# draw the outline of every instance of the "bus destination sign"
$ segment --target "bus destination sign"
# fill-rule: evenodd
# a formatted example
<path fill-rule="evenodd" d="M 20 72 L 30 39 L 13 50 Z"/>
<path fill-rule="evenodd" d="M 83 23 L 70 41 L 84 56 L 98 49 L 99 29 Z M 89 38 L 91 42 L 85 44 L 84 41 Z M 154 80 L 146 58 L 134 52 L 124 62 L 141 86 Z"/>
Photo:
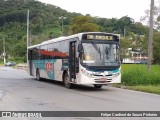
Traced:
<path fill-rule="evenodd" d="M 91 33 L 92 34 L 83 34 L 82 39 L 85 40 L 99 40 L 104 41 L 102 40 L 107 41 L 115 41 L 119 42 L 119 36 L 114 34 L 97 34 L 99 33 L 95 34 Z"/>
<path fill-rule="evenodd" d="M 113 40 L 113 36 L 103 35 L 87 35 L 87 40 L 94 40 L 92 39 L 97 40 Z"/>

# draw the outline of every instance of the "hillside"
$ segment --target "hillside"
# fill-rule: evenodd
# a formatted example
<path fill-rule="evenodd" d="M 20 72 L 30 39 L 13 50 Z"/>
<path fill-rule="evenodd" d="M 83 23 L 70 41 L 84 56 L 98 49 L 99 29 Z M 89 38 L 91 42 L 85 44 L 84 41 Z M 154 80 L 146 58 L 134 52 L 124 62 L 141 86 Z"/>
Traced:
<path fill-rule="evenodd" d="M 70 25 L 73 24 L 71 20 L 77 16 L 81 16 L 81 14 L 77 13 L 71 13 L 56 6 L 42 3 L 38 1 L 34 0 L 0 0 L 0 42 L 2 42 L 3 35 L 4 37 L 5 35 L 6 46 L 6 50 L 7 56 L 9 59 L 25 61 L 26 47 L 26 27 L 27 11 L 29 8 L 30 12 L 30 37 L 31 43 L 32 45 L 38 43 L 39 43 L 45 40 L 53 38 L 58 37 L 61 35 L 61 21 L 59 18 L 60 16 L 64 16 L 68 18 L 64 20 L 64 35 L 68 35 L 71 34 L 70 29 Z M 93 17 L 88 14 L 86 16 L 90 17 L 91 22 L 96 23 L 99 27 L 99 31 L 108 32 L 112 32 L 123 35 L 125 29 L 125 35 L 128 36 L 138 34 L 138 35 L 142 35 L 147 34 L 148 28 L 140 23 L 135 23 L 131 17 L 125 16 L 119 19 L 114 18 L 110 19 L 105 18 Z M 0 45 L 0 55 L 2 55 L 3 51 L 3 47 L 1 43 Z"/>

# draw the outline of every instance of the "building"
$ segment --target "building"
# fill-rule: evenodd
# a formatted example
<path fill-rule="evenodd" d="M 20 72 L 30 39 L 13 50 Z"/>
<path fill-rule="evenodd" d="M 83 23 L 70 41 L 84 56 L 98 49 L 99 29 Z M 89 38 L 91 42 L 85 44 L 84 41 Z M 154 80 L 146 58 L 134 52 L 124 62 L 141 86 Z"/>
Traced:
<path fill-rule="evenodd" d="M 139 49 L 128 48 L 128 53 L 126 53 L 126 55 L 127 57 L 123 59 L 122 63 L 137 63 L 146 64 L 148 59 L 147 54 L 143 52 Z"/>

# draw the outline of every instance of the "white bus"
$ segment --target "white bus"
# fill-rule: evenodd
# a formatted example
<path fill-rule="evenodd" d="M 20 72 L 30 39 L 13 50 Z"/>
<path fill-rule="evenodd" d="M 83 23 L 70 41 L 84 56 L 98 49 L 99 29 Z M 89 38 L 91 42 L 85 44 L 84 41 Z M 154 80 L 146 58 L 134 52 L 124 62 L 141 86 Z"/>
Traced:
<path fill-rule="evenodd" d="M 33 46 L 28 47 L 28 62 L 29 74 L 33 76 L 39 81 L 42 77 L 47 79 L 60 81 L 64 83 L 65 87 L 71 88 L 73 84 L 88 85 L 93 85 L 97 88 L 101 88 L 103 84 L 104 85 L 111 83 L 121 83 L 121 76 L 120 57 L 119 59 L 120 54 L 119 52 L 120 38 L 118 35 L 110 33 L 98 32 L 87 32 L 83 33 L 80 33 L 66 37 L 61 37 L 49 40 Z"/>

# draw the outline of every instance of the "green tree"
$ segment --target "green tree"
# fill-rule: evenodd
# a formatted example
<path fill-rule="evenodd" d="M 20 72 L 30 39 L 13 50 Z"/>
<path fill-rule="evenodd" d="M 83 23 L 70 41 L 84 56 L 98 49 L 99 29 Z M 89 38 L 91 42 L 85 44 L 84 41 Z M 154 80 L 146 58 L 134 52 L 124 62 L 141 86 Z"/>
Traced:
<path fill-rule="evenodd" d="M 138 22 L 137 21 L 134 25 L 133 30 L 132 28 L 132 32 L 133 32 L 138 35 L 146 35 L 148 32 L 149 27 L 148 29 L 148 27 L 143 25 L 142 23 Z"/>
<path fill-rule="evenodd" d="M 159 50 L 160 52 L 160 46 L 159 48 L 160 44 L 160 31 L 159 33 L 160 27 L 160 14 L 159 10 L 160 12 L 160 7 L 158 6 L 154 6 L 154 21 L 155 25 L 154 23 L 153 39 L 153 63 L 156 64 L 160 64 L 160 54 Z M 150 10 L 147 10 L 145 11 L 146 15 L 142 17 L 141 21 L 148 23 L 149 26 L 150 12 Z M 150 38 L 148 38 L 148 34 L 145 39 L 147 40 L 143 43 L 143 45 L 145 48 L 146 49 L 147 49 L 148 41 L 146 41 Z"/>
<path fill-rule="evenodd" d="M 125 17 L 120 18 L 117 23 L 117 29 L 120 34 L 124 34 L 125 31 L 125 35 L 126 35 L 130 34 L 128 33 L 131 32 L 134 26 L 134 20 L 131 18 L 127 16 L 123 16 Z"/>
<path fill-rule="evenodd" d="M 126 38 L 128 37 L 122 37 L 120 41 L 120 54 L 121 62 L 124 61 L 122 60 L 130 56 L 129 55 L 128 53 L 127 55 L 128 51 L 129 53 L 128 48 L 132 47 L 130 46 L 132 41 L 128 39 Z"/>
<path fill-rule="evenodd" d="M 23 58 L 25 54 L 26 46 L 25 47 L 26 41 L 26 23 L 27 11 L 29 8 L 30 12 L 30 30 L 29 32 L 32 45 L 40 43 L 43 41 L 54 38 L 59 37 L 61 34 L 61 20 L 57 17 L 64 16 L 68 19 L 64 19 L 64 35 L 70 35 L 75 33 L 91 31 L 99 31 L 111 33 L 115 33 L 123 35 L 124 33 L 124 27 L 126 30 L 126 39 L 129 39 L 131 33 L 135 34 L 139 36 L 143 34 L 147 35 L 145 26 L 144 26 L 140 23 L 134 23 L 134 22 L 131 17 L 125 16 L 119 19 L 115 18 L 109 19 L 107 18 L 93 17 L 90 15 L 83 16 L 79 13 L 71 13 L 64 10 L 59 7 L 53 5 L 47 4 L 42 3 L 36 0 L 0 0 L 0 34 L 1 34 L 5 35 L 6 39 L 6 50 L 8 57 L 16 58 L 19 57 Z M 0 45 L 0 53 L 4 52 L 3 51 L 1 43 Z M 20 52 L 18 54 L 18 47 Z M 128 43 L 129 47 L 131 43 Z"/>
<path fill-rule="evenodd" d="M 154 57 L 153 62 L 156 63 L 160 64 L 160 32 L 156 31 L 154 31 L 153 40 L 154 38 L 153 45 L 153 59 Z"/>
<path fill-rule="evenodd" d="M 89 22 L 91 21 L 91 18 L 87 16 L 79 16 L 74 18 L 73 18 L 71 26 L 71 30 L 72 34 L 78 33 L 81 32 L 86 32 L 93 31 L 91 32 L 99 31 L 99 26 L 97 24 Z"/>
<path fill-rule="evenodd" d="M 156 6 L 154 6 L 154 28 L 156 28 L 156 29 L 160 30 L 160 6 L 158 5 Z M 150 10 L 145 10 L 145 16 L 143 16 L 141 17 L 141 21 L 144 22 L 149 25 L 150 15 Z M 160 4 L 160 3 L 159 2 L 159 4 Z"/>

